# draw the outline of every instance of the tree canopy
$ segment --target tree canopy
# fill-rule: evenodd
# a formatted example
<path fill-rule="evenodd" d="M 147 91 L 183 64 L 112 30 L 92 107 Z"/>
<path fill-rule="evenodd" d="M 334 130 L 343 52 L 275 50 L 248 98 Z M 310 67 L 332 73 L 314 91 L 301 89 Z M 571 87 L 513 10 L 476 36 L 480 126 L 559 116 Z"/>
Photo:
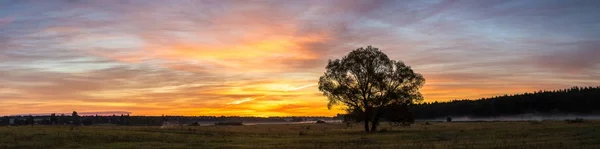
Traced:
<path fill-rule="evenodd" d="M 425 80 L 421 74 L 415 72 L 401 61 L 390 60 L 387 55 L 382 52 L 377 48 L 370 46 L 367 47 L 354 50 L 341 59 L 329 60 L 325 73 L 320 77 L 319 84 L 319 90 L 329 99 L 328 108 L 332 108 L 333 105 L 344 105 L 349 113 L 359 114 L 364 117 L 365 131 L 375 131 L 379 122 L 379 118 L 385 115 L 385 111 L 399 111 L 397 110 L 385 110 L 394 107 L 402 107 L 424 99 L 418 90 L 424 85 Z M 389 114 L 406 114 L 404 113 L 386 113 Z M 369 122 L 373 123 L 369 130 Z"/>

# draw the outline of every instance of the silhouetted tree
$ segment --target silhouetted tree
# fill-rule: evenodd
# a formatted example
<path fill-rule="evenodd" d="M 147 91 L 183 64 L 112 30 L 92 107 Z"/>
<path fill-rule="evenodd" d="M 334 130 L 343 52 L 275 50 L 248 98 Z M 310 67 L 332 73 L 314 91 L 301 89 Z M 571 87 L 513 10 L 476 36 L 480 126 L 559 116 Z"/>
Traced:
<path fill-rule="evenodd" d="M 384 109 L 393 106 L 407 105 L 423 98 L 418 90 L 424 85 L 425 80 L 422 75 L 414 72 L 411 68 L 400 61 L 390 60 L 385 54 L 375 47 L 369 46 L 366 48 L 360 48 L 353 51 L 341 59 L 329 60 L 326 71 L 319 81 L 319 89 L 329 100 L 328 108 L 340 103 L 356 114 L 362 113 L 364 117 L 364 128 L 366 132 L 372 131 L 376 131 L 380 118 L 384 113 Z M 372 122 L 370 130 L 369 127 L 369 122 Z"/>
<path fill-rule="evenodd" d="M 388 106 L 384 108 L 382 113 L 384 113 L 383 116 L 385 119 L 389 121 L 392 126 L 408 126 L 413 123 L 414 123 L 415 120 L 412 114 L 408 109 L 408 105 L 407 104 L 404 104 L 400 105 L 396 105 Z"/>
<path fill-rule="evenodd" d="M 121 114 L 121 117 L 120 115 L 118 124 L 120 125 L 124 125 L 125 123 L 125 118 L 123 114 Z"/>
<path fill-rule="evenodd" d="M 30 115 L 27 117 L 26 124 L 29 125 L 33 126 L 35 123 L 34 117 L 31 115 Z"/>
<path fill-rule="evenodd" d="M 3 126 L 8 125 L 8 119 L 5 115 L 4 117 L 1 117 L 0 120 L 0 126 Z"/>
<path fill-rule="evenodd" d="M 347 114 L 344 115 L 344 121 L 347 122 L 360 122 L 364 121 L 365 115 L 364 111 L 363 110 L 359 108 L 347 107 L 346 110 Z"/>
<path fill-rule="evenodd" d="M 58 123 L 58 120 L 55 113 L 52 113 L 50 116 L 50 124 L 55 125 Z"/>
<path fill-rule="evenodd" d="M 80 125 L 82 124 L 82 120 L 81 118 L 76 111 L 73 111 L 72 115 L 71 115 L 73 123 L 73 125 Z"/>
<path fill-rule="evenodd" d="M 59 124 L 62 125 L 67 124 L 68 120 L 69 121 L 67 117 L 66 118 L 65 114 L 61 114 L 59 118 Z"/>

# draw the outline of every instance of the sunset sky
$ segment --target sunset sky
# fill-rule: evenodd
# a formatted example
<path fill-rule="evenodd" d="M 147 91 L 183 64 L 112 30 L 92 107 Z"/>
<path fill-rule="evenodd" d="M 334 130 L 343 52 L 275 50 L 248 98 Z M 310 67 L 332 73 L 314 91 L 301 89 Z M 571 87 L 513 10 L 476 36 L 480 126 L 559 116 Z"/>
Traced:
<path fill-rule="evenodd" d="M 426 102 L 477 98 L 575 86 L 600 86 L 600 0 L 516 0 L 512 1 L 484 0 L 360 1 L 342 0 L 338 1 L 322 0 L 233 1 L 222 0 L 206 1 L 184 0 L 161 1 L 107 0 L 86 1 L 80 0 L 0 0 L 0 115 L 34 113 L 116 111 L 128 111 L 135 115 L 239 115 L 246 116 L 335 115 L 340 109 L 327 110 L 327 100 L 317 89 L 318 77 L 323 74 L 328 59 L 340 58 L 356 48 L 372 45 L 379 48 L 391 58 L 403 61 L 417 72 L 423 74 L 427 81 L 422 91 Z"/>

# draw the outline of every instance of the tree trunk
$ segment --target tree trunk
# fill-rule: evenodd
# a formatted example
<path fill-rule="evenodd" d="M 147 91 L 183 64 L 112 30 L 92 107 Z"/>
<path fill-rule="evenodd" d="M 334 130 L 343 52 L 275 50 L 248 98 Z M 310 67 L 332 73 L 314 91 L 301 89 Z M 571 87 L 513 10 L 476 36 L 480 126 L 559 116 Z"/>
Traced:
<path fill-rule="evenodd" d="M 372 127 L 370 131 L 373 132 L 377 132 L 377 128 L 378 122 L 373 122 L 372 125 Z M 376 119 L 375 121 L 377 121 Z"/>
<path fill-rule="evenodd" d="M 370 131 L 372 132 L 376 132 L 377 131 L 377 127 L 379 124 L 379 118 L 381 115 L 381 114 L 378 109 L 375 109 L 374 112 L 375 113 L 373 119 L 372 126 Z"/>
<path fill-rule="evenodd" d="M 371 111 L 370 107 L 366 107 L 365 110 L 364 115 L 365 113 L 364 126 L 365 132 L 369 132 L 369 123 L 370 119 Z"/>
<path fill-rule="evenodd" d="M 369 132 L 369 120 L 365 120 L 364 122 L 364 126 L 365 132 Z"/>

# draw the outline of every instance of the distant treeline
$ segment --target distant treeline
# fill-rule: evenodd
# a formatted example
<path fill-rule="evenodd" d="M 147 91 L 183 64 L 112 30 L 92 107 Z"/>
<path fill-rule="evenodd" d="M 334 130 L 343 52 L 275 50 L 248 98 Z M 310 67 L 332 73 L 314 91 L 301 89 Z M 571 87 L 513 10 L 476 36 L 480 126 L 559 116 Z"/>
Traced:
<path fill-rule="evenodd" d="M 324 119 L 333 119 L 333 117 L 305 116 L 275 117 L 251 117 L 229 116 L 140 116 L 120 115 L 114 115 L 110 116 L 102 115 L 94 115 L 80 116 L 75 111 L 70 115 L 63 114 L 59 115 L 53 114 L 49 115 L 31 116 L 32 115 L 24 116 L 8 116 L 0 117 L 0 126 L 5 125 L 13 125 L 17 126 L 22 125 L 98 125 L 106 125 L 139 126 L 160 126 L 166 123 L 170 125 L 185 125 L 203 123 L 208 123 L 232 121 L 251 122 L 290 122 L 313 121 Z"/>
<path fill-rule="evenodd" d="M 420 119 L 426 119 L 457 116 L 490 117 L 495 116 L 507 116 L 533 113 L 538 114 L 596 114 L 600 113 L 600 86 L 596 87 L 573 87 L 569 89 L 565 89 L 546 91 L 537 91 L 533 93 L 529 93 L 510 95 L 506 95 L 489 98 L 484 98 L 476 100 L 455 100 L 448 102 L 437 102 L 417 104 L 410 106 L 410 110 L 415 118 Z"/>

